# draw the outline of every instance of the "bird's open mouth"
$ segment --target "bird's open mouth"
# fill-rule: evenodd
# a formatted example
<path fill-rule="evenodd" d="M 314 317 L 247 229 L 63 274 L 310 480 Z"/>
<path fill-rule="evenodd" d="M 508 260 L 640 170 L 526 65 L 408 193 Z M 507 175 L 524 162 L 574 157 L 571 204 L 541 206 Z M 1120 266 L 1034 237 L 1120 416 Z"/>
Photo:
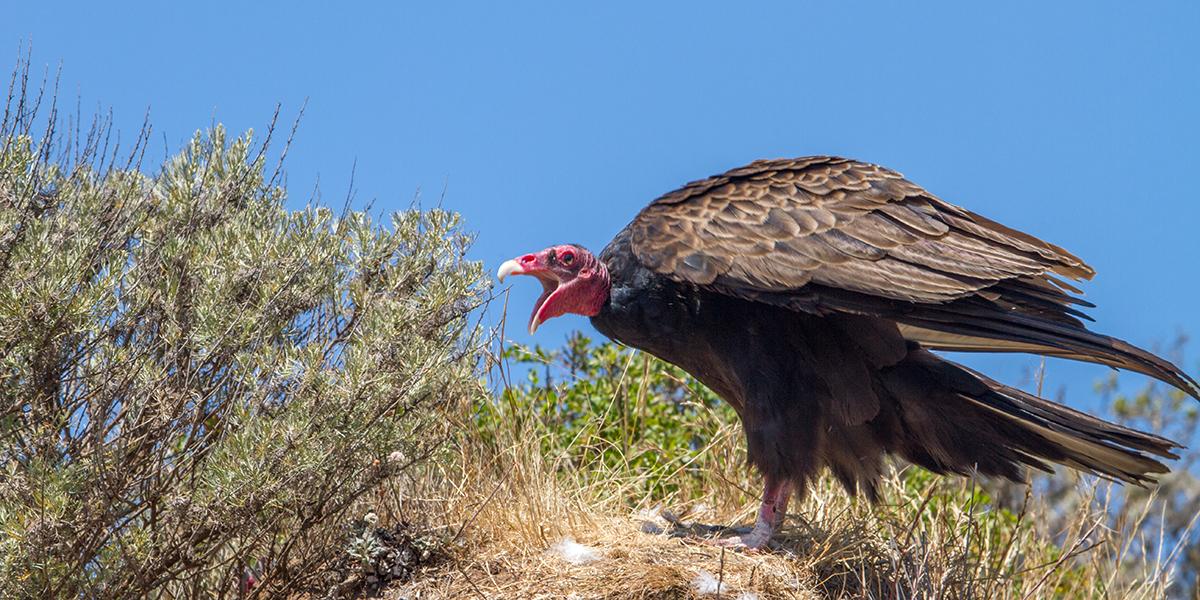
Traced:
<path fill-rule="evenodd" d="M 529 275 L 537 278 L 543 287 L 543 292 L 536 301 L 528 324 L 528 332 L 532 335 L 545 319 L 541 313 L 548 300 L 559 288 L 560 281 L 552 271 L 538 268 L 527 269 L 515 260 L 509 260 L 502 264 L 497 273 L 497 279 L 503 282 L 509 275 Z"/>

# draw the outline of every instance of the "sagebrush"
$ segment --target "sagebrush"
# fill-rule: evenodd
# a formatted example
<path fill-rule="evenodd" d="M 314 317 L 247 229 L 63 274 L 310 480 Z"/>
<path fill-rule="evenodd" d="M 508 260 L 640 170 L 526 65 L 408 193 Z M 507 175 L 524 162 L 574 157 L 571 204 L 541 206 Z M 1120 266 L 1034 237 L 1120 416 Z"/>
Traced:
<path fill-rule="evenodd" d="M 267 167 L 267 148 L 247 135 L 230 139 L 221 127 L 196 135 L 186 148 L 152 173 L 138 164 L 147 134 L 117 157 L 101 120 L 88 136 L 59 136 L 52 103 L 48 119 L 37 120 L 38 95 L 27 94 L 20 75 L 0 129 L 0 504 L 0 597 L 222 597 L 327 588 L 325 568 L 340 556 L 355 503 L 419 462 L 435 458 L 449 433 L 444 409 L 469 403 L 480 391 L 474 349 L 480 331 L 467 315 L 484 300 L 480 266 L 463 258 L 471 240 L 450 211 L 409 209 L 380 224 L 364 213 L 303 204 L 290 210 L 285 190 Z"/>

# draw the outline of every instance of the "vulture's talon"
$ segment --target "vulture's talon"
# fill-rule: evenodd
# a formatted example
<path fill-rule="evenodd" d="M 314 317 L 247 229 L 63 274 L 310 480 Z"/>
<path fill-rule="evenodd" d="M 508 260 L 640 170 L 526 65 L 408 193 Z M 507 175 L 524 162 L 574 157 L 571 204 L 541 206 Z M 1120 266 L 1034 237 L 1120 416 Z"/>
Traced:
<path fill-rule="evenodd" d="M 700 540 L 709 545 L 741 551 L 757 552 L 767 550 L 770 538 L 770 534 L 762 535 L 757 532 L 752 532 L 748 534 L 722 538 L 704 538 Z"/>

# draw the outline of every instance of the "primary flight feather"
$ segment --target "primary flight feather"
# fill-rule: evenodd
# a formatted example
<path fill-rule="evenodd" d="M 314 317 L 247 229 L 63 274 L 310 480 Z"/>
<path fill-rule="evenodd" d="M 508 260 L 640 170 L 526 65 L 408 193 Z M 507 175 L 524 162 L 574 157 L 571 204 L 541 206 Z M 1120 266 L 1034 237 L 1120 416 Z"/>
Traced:
<path fill-rule="evenodd" d="M 726 542 L 756 548 L 766 543 L 781 523 L 790 496 L 800 496 L 822 467 L 830 469 L 850 493 L 862 492 L 874 500 L 884 454 L 894 454 L 938 473 L 982 473 L 1021 481 L 1025 465 L 1048 471 L 1050 462 L 1139 485 L 1168 469 L 1153 457 L 1173 458 L 1173 441 L 1113 424 L 998 383 L 928 350 L 1026 352 L 1093 362 L 1151 375 L 1200 399 L 1196 381 L 1165 360 L 1125 342 L 1090 331 L 1083 325 L 1085 303 L 1070 282 L 1092 278 L 1094 271 L 1068 251 L 941 200 L 890 169 L 843 158 L 809 157 L 756 162 L 685 186 L 653 201 L 596 256 L 576 244 L 556 246 L 503 263 L 497 276 L 521 274 L 537 277 L 544 287 L 529 322 L 531 334 L 544 320 L 569 313 L 587 315 L 602 334 L 680 366 L 731 404 L 743 422 L 750 461 L 764 476 L 762 507 L 752 532 Z"/>

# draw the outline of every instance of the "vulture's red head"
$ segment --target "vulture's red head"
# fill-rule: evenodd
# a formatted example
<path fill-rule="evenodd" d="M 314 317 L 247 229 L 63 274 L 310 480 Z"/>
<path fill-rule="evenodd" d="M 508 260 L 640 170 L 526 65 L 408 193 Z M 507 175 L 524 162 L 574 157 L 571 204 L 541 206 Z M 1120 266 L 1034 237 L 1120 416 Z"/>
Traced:
<path fill-rule="evenodd" d="M 590 252 L 579 246 L 570 244 L 553 246 L 539 252 L 525 255 L 505 262 L 499 267 L 497 278 L 502 281 L 509 275 L 529 275 L 537 278 L 543 286 L 543 292 L 536 302 L 527 328 L 532 335 L 540 324 L 551 318 L 570 313 L 591 316 L 598 314 L 608 297 L 610 289 L 609 277 L 606 266 Z"/>

